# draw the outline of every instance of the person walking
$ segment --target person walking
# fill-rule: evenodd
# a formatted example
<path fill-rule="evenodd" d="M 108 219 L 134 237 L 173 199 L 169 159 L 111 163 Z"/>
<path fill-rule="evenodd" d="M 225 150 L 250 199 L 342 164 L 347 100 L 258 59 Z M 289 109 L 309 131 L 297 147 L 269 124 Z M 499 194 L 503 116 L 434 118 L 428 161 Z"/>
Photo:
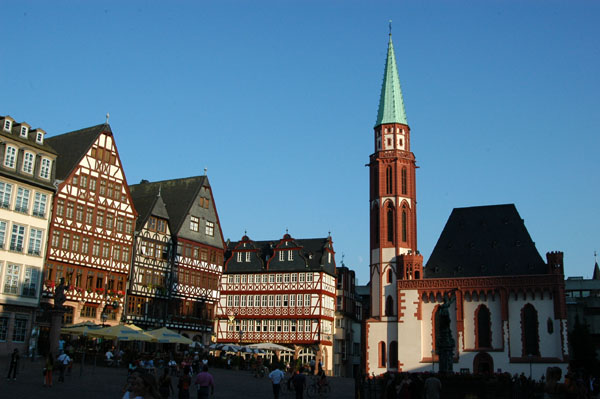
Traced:
<path fill-rule="evenodd" d="M 194 383 L 196 385 L 198 394 L 198 399 L 209 399 L 209 392 L 210 390 L 210 395 L 214 395 L 214 388 L 215 386 L 213 377 L 208 371 L 208 366 L 203 366 L 201 371 L 196 377 Z"/>
<path fill-rule="evenodd" d="M 178 399 L 189 399 L 189 388 L 191 384 L 190 370 L 190 366 L 185 365 L 182 375 L 179 377 L 178 386 Z"/>
<path fill-rule="evenodd" d="M 59 363 L 59 373 L 60 371 L 59 378 L 58 382 L 64 382 L 64 379 L 65 371 L 71 360 L 69 356 L 64 352 L 62 352 L 60 356 L 56 359 Z"/>
<path fill-rule="evenodd" d="M 282 379 L 284 378 L 284 374 L 282 370 L 281 369 L 281 365 L 277 365 L 273 371 L 271 371 L 268 377 L 271 378 L 273 391 L 274 399 L 279 399 L 280 390 Z"/>
<path fill-rule="evenodd" d="M 303 392 L 306 385 L 306 375 L 304 374 L 304 370 L 302 367 L 292 378 L 292 383 L 294 387 L 296 394 L 296 399 L 303 399 Z"/>
<path fill-rule="evenodd" d="M 49 352 L 46 357 L 45 361 L 44 374 L 44 387 L 52 387 L 53 368 L 54 364 L 54 360 L 53 356 L 51 352 Z"/>
<path fill-rule="evenodd" d="M 168 399 L 173 391 L 172 383 L 171 382 L 171 378 L 169 374 L 169 369 L 165 367 L 164 370 L 163 376 L 160 378 L 159 383 L 159 391 L 163 399 Z"/>
<path fill-rule="evenodd" d="M 439 399 L 441 395 L 441 389 L 442 387 L 441 382 L 435 375 L 431 375 L 424 381 L 424 395 L 425 399 Z"/>
<path fill-rule="evenodd" d="M 10 380 L 11 373 L 12 371 L 12 379 L 16 381 L 16 376 L 20 357 L 19 355 L 19 351 L 16 347 L 10 357 L 8 374 L 7 376 L 7 380 Z"/>

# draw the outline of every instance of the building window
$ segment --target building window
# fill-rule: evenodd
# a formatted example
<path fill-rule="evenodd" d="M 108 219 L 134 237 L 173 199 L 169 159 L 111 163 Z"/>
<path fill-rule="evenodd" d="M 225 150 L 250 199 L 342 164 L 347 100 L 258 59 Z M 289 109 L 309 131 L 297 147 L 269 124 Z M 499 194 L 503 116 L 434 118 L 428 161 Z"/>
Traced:
<path fill-rule="evenodd" d="M 280 250 L 279 253 L 279 261 L 283 261 L 285 260 L 285 256 L 284 251 Z"/>
<path fill-rule="evenodd" d="M 5 152 L 4 165 L 5 166 L 9 168 L 15 168 L 16 154 L 16 148 L 11 146 L 6 146 Z"/>
<path fill-rule="evenodd" d="M 403 195 L 407 194 L 407 169 L 404 167 L 401 172 L 401 191 Z"/>
<path fill-rule="evenodd" d="M 288 252 L 288 261 L 293 261 L 293 251 L 291 250 L 286 251 Z"/>
<path fill-rule="evenodd" d="M 7 339 L 8 329 L 8 325 L 9 317 L 5 316 L 0 316 L 0 341 L 6 341 Z"/>
<path fill-rule="evenodd" d="M 30 255 L 41 256 L 41 247 L 43 231 L 38 229 L 30 228 L 29 240 L 28 253 Z"/>
<path fill-rule="evenodd" d="M 82 222 L 83 220 L 83 205 L 77 205 L 76 210 L 76 221 L 78 222 Z"/>
<path fill-rule="evenodd" d="M 277 283 L 281 283 L 282 281 L 282 276 L 281 274 L 277 274 L 276 277 L 276 281 Z"/>
<path fill-rule="evenodd" d="M 83 237 L 82 242 L 81 249 L 81 253 L 87 255 L 89 251 L 89 238 L 87 237 Z"/>
<path fill-rule="evenodd" d="M 268 305 L 269 307 L 273 307 L 274 305 L 274 295 L 269 295 L 268 298 Z"/>
<path fill-rule="evenodd" d="M 40 173 L 40 177 L 44 179 L 48 179 L 50 178 L 51 164 L 51 160 L 47 158 L 42 158 L 41 162 Z"/>
<path fill-rule="evenodd" d="M 198 232 L 199 230 L 199 218 L 194 216 L 191 216 L 190 221 L 190 230 Z"/>
<path fill-rule="evenodd" d="M 237 262 L 242 262 L 242 254 L 243 253 L 239 252 L 237 254 Z"/>
<path fill-rule="evenodd" d="M 394 208 L 391 202 L 388 202 L 387 207 L 387 241 L 391 243 L 394 243 Z"/>
<path fill-rule="evenodd" d="M 246 252 L 245 256 L 245 260 L 246 262 L 250 262 L 251 256 L 251 252 Z"/>
<path fill-rule="evenodd" d="M 22 287 L 22 296 L 36 297 L 37 293 L 37 286 L 39 279 L 39 269 L 31 267 L 27 267 L 25 271 L 24 281 Z"/>
<path fill-rule="evenodd" d="M 20 267 L 19 265 L 11 264 L 10 263 L 6 265 L 6 270 L 4 286 L 4 293 L 9 294 L 18 294 L 18 289 L 19 271 Z"/>
<path fill-rule="evenodd" d="M 390 284 L 393 282 L 393 272 L 391 268 L 388 270 L 387 277 L 387 283 Z"/>
<path fill-rule="evenodd" d="M 379 344 L 379 367 L 384 368 L 385 368 L 387 363 L 386 358 L 386 346 L 385 342 L 381 341 Z"/>
<path fill-rule="evenodd" d="M 23 252 L 23 247 L 25 231 L 25 227 L 15 224 L 13 224 L 11 239 L 10 246 L 10 251 Z"/>
<path fill-rule="evenodd" d="M 17 318 L 15 320 L 13 332 L 13 342 L 24 342 L 25 340 L 27 328 L 27 319 Z"/>
<path fill-rule="evenodd" d="M 23 164 L 23 169 L 22 167 L 23 172 L 29 174 L 33 174 L 34 156 L 34 154 L 30 152 L 26 152 L 24 153 Z"/>
<path fill-rule="evenodd" d="M 0 219 L 0 249 L 4 249 L 5 247 L 6 232 L 7 226 L 7 222 L 5 221 L 1 221 Z"/>
<path fill-rule="evenodd" d="M 398 364 L 398 346 L 397 341 L 391 341 L 389 347 L 389 360 L 390 368 L 397 368 Z"/>
<path fill-rule="evenodd" d="M 212 237 L 213 235 L 214 237 L 214 223 L 209 221 L 206 221 L 205 234 Z"/>
<path fill-rule="evenodd" d="M 388 295 L 386 299 L 385 308 L 385 315 L 388 316 L 394 316 L 394 302 L 392 297 L 390 296 L 392 295 Z"/>
<path fill-rule="evenodd" d="M 43 144 L 43 133 L 41 132 L 37 132 L 36 137 L 36 142 L 40 144 Z"/>
<path fill-rule="evenodd" d="M 401 220 L 402 226 L 402 240 L 403 242 L 407 242 L 407 213 L 405 207 L 406 206 L 403 206 L 402 215 L 402 222 Z"/>
<path fill-rule="evenodd" d="M 48 197 L 47 194 L 36 192 L 34 197 L 33 210 L 33 216 L 44 217 L 45 217 L 46 206 Z"/>
<path fill-rule="evenodd" d="M 547 330 L 549 335 L 553 334 L 554 330 L 554 326 L 553 322 L 551 318 L 548 318 L 547 321 Z"/>
<path fill-rule="evenodd" d="M 388 166 L 386 169 L 386 193 L 388 194 L 392 194 L 393 192 L 393 175 L 392 166 Z"/>
<path fill-rule="evenodd" d="M 9 120 L 5 120 L 4 125 L 4 130 L 10 132 L 11 128 L 11 126 L 12 122 Z"/>
<path fill-rule="evenodd" d="M 28 208 L 30 195 L 30 191 L 31 190 L 20 187 L 17 190 L 17 194 L 15 204 L 15 211 L 23 213 L 27 213 L 28 212 Z"/>
<path fill-rule="evenodd" d="M 522 308 L 521 315 L 522 338 L 523 346 L 523 351 L 522 356 L 525 357 L 529 355 L 540 356 L 539 347 L 538 318 L 537 312 L 532 304 L 527 304 Z"/>
<path fill-rule="evenodd" d="M 305 294 L 304 297 L 304 306 L 306 307 L 311 306 L 311 295 L 309 294 Z"/>
<path fill-rule="evenodd" d="M 491 321 L 490 312 L 486 305 L 480 305 L 476 311 L 476 329 L 475 333 L 476 343 L 476 348 L 491 348 Z"/>
<path fill-rule="evenodd" d="M 13 186 L 11 184 L 0 182 L 0 207 L 8 209 L 10 205 L 12 190 Z"/>
<path fill-rule="evenodd" d="M 73 219 L 74 211 L 74 203 L 70 201 L 68 201 L 66 207 L 66 218 L 69 219 Z"/>
<path fill-rule="evenodd" d="M 276 295 L 275 298 L 275 306 L 277 307 L 281 307 L 281 295 Z"/>
<path fill-rule="evenodd" d="M 80 313 L 80 317 L 89 318 L 96 318 L 96 307 L 88 306 L 83 306 Z"/>

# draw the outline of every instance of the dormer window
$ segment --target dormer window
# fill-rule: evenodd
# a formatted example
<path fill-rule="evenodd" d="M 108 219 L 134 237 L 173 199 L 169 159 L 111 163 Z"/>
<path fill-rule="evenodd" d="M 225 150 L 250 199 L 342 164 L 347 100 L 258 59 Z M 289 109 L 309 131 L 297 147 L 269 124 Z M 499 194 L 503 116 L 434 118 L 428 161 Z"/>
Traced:
<path fill-rule="evenodd" d="M 3 130 L 10 132 L 11 130 L 11 126 L 12 122 L 9 120 L 5 120 L 3 128 L 5 129 Z"/>
<path fill-rule="evenodd" d="M 37 132 L 36 137 L 36 142 L 39 144 L 43 144 L 44 135 L 43 132 Z"/>
<path fill-rule="evenodd" d="M 22 126 L 20 130 L 20 137 L 27 138 L 28 130 L 27 126 Z"/>

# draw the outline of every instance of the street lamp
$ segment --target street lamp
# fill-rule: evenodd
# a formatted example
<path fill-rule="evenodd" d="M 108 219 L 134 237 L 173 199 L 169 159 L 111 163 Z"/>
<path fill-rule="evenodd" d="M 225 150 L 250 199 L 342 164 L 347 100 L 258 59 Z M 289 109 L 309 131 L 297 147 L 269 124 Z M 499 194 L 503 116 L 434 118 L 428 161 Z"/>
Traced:
<path fill-rule="evenodd" d="M 532 379 L 532 363 L 534 355 L 530 353 L 530 354 L 527 355 L 529 359 L 530 369 L 530 379 Z"/>

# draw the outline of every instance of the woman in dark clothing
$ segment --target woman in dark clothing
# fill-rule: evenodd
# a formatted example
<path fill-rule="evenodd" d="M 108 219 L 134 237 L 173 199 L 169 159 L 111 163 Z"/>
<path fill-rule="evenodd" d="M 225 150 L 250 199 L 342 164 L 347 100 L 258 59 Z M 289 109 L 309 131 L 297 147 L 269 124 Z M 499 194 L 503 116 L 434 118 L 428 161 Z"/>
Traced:
<path fill-rule="evenodd" d="M 173 392 L 173 386 L 172 388 L 171 378 L 169 375 L 169 369 L 165 367 L 163 376 L 160 378 L 159 383 L 159 391 L 163 399 L 168 399 L 170 396 L 171 392 Z"/>
<path fill-rule="evenodd" d="M 179 392 L 179 399 L 189 399 L 189 388 L 191 384 L 190 370 L 190 366 L 185 366 L 183 372 L 183 373 L 179 378 L 178 386 Z"/>

